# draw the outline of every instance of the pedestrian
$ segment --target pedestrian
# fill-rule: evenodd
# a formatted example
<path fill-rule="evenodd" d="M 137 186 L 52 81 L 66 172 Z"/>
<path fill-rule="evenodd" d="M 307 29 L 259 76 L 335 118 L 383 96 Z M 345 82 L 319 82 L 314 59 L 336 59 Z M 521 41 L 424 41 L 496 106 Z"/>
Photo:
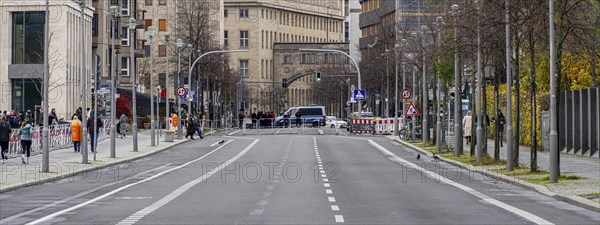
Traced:
<path fill-rule="evenodd" d="M 251 115 L 252 124 L 253 128 L 255 128 L 257 123 L 258 122 L 256 121 L 260 119 L 260 112 L 257 114 L 255 110 Z"/>
<path fill-rule="evenodd" d="M 471 141 L 472 133 L 472 112 L 470 111 L 468 111 L 466 116 L 463 119 L 462 123 L 463 135 L 466 139 L 467 141 L 467 145 L 470 145 L 472 140 Z"/>
<path fill-rule="evenodd" d="M 505 118 L 501 110 L 499 108 L 498 111 L 498 118 L 497 118 L 499 123 L 499 127 L 498 128 L 499 132 L 498 137 L 500 141 L 500 147 L 503 147 L 503 136 L 504 126 L 506 122 Z"/>
<path fill-rule="evenodd" d="M 0 117 L 0 152 L 1 156 L 0 160 L 3 165 L 4 161 L 4 160 L 8 160 L 7 151 L 8 153 L 8 147 L 10 139 L 11 127 L 10 123 L 7 121 L 7 117 L 4 115 Z"/>
<path fill-rule="evenodd" d="M 30 126 L 34 126 L 32 125 L 35 124 L 34 116 L 33 115 L 31 111 L 32 110 L 27 110 L 27 111 L 23 119 L 23 123 L 24 122 L 26 118 L 27 119 L 29 120 Z"/>
<path fill-rule="evenodd" d="M 90 138 L 91 152 L 94 153 L 96 149 L 97 145 L 98 133 L 100 130 L 100 128 L 104 126 L 103 122 L 102 120 L 98 118 L 94 118 L 94 114 L 95 113 L 91 113 L 91 115 L 87 120 L 87 128 Z M 95 119 L 97 125 L 95 128 L 94 125 L 94 119 Z"/>
<path fill-rule="evenodd" d="M 81 129 L 81 122 L 77 116 L 74 116 L 71 125 L 71 136 L 74 148 L 74 152 L 76 153 L 80 152 L 81 144 L 81 134 L 82 136 Z"/>
<path fill-rule="evenodd" d="M 191 117 L 188 117 L 186 129 L 186 140 L 188 137 L 189 136 L 191 140 L 194 140 L 194 138 L 193 136 L 195 132 L 194 122 Z"/>
<path fill-rule="evenodd" d="M 128 118 L 125 114 L 123 114 L 120 116 L 119 123 L 119 127 L 121 138 L 125 138 L 127 124 Z"/>
<path fill-rule="evenodd" d="M 242 112 L 240 112 L 238 116 L 239 122 L 239 128 L 241 129 L 244 124 L 243 123 L 244 117 L 244 113 Z"/>
<path fill-rule="evenodd" d="M 300 112 L 298 111 L 300 110 L 296 111 L 295 115 L 296 119 L 296 126 L 299 127 L 301 126 L 301 116 L 302 116 Z"/>
<path fill-rule="evenodd" d="M 29 118 L 25 118 L 25 119 L 20 128 L 18 132 L 18 133 L 21 137 L 21 143 L 23 151 L 22 154 L 22 163 L 24 164 L 28 164 L 30 155 L 32 140 L 31 142 L 32 127 Z"/>
<path fill-rule="evenodd" d="M 203 121 L 197 117 L 194 117 L 194 127 L 200 138 L 201 139 L 203 139 L 204 138 L 202 134 L 202 129 L 200 128 L 203 128 Z"/>
<path fill-rule="evenodd" d="M 80 118 L 81 120 L 82 118 L 82 109 L 80 106 L 72 116 L 71 119 L 72 120 L 76 117 Z"/>

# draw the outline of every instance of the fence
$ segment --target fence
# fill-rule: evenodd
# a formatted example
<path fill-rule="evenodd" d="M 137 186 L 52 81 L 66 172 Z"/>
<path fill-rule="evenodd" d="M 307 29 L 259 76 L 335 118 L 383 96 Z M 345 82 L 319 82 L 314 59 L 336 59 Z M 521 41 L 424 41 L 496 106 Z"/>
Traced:
<path fill-rule="evenodd" d="M 349 129 L 351 133 L 356 134 L 394 134 L 394 124 L 398 124 L 398 130 L 401 130 L 403 126 L 402 123 L 402 119 L 399 118 L 397 122 L 394 121 L 394 118 L 379 118 L 375 120 L 377 121 L 373 121 L 373 119 L 354 119 L 350 125 L 349 124 Z"/>
<path fill-rule="evenodd" d="M 72 145 L 71 136 L 71 124 L 64 124 L 62 125 L 54 125 L 49 127 L 49 148 L 52 150 L 66 148 Z M 18 155 L 22 153 L 22 147 L 20 143 L 20 135 L 18 135 L 18 129 L 13 129 L 10 136 L 9 146 L 8 153 L 9 157 L 13 157 Z M 42 147 L 42 131 L 41 127 L 37 126 L 33 128 L 33 131 L 31 137 L 32 141 L 31 154 L 37 154 L 41 151 Z M 99 141 L 107 138 L 110 134 L 110 126 L 111 128 L 110 120 L 104 120 L 104 126 L 98 129 L 99 137 L 98 136 Z"/>
<path fill-rule="evenodd" d="M 600 88 L 587 89 L 567 91 L 562 92 L 560 96 L 559 117 L 559 147 L 564 153 L 581 155 L 586 156 L 599 157 L 600 133 Z"/>

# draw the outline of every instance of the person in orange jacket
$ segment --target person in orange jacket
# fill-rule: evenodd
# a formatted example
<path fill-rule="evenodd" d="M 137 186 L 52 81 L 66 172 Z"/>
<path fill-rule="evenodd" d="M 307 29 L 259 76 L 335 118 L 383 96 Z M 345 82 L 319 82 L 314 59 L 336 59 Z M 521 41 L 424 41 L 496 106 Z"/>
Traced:
<path fill-rule="evenodd" d="M 74 115 L 71 125 L 71 136 L 74 147 L 74 151 L 75 153 L 80 152 L 81 148 L 81 134 L 82 136 L 81 127 L 81 122 L 76 115 L 75 117 Z"/>
<path fill-rule="evenodd" d="M 178 127 L 179 120 L 177 115 L 176 113 L 172 113 L 172 126 L 176 128 Z"/>

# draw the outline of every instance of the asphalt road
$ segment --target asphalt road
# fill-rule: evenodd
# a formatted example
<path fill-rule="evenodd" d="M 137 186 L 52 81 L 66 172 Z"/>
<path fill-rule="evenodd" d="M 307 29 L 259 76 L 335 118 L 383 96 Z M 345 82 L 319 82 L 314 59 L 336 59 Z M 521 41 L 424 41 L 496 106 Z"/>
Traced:
<path fill-rule="evenodd" d="M 24 188 L 0 194 L 0 224 L 281 224 L 527 224 L 600 224 L 600 214 L 526 190 L 439 162 L 434 162 L 424 155 L 417 161 L 415 152 L 383 137 L 367 135 L 363 136 L 347 136 L 345 130 L 337 136 L 335 129 L 293 128 L 288 129 L 232 131 L 181 145 L 137 161 L 37 186 Z"/>

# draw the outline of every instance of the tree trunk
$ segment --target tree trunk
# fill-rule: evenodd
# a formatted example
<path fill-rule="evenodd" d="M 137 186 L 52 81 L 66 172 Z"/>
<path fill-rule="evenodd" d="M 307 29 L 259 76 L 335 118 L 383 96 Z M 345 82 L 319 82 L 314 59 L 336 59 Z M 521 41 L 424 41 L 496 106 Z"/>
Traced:
<path fill-rule="evenodd" d="M 598 83 L 596 69 L 597 68 L 596 61 L 595 57 L 594 56 L 590 62 L 591 73 L 592 79 L 592 86 L 594 87 L 598 87 Z"/>
<path fill-rule="evenodd" d="M 513 161 L 516 168 L 520 167 L 519 161 L 520 133 L 521 116 L 520 97 L 520 90 L 521 86 L 520 75 L 520 59 L 519 55 L 520 49 L 520 42 L 516 41 L 514 58 L 515 60 L 514 64 L 514 68 L 515 74 L 514 72 L 515 88 L 515 104 L 513 108 L 515 109 L 514 128 L 514 143 L 513 154 L 514 156 Z"/>
<path fill-rule="evenodd" d="M 494 148 L 494 161 L 499 163 L 500 159 L 500 146 L 502 139 L 500 131 L 500 122 L 498 118 L 499 116 L 498 111 L 499 113 L 499 76 L 500 72 L 499 67 L 497 64 L 494 76 L 494 135 L 495 139 Z"/>
<path fill-rule="evenodd" d="M 530 78 L 531 91 L 531 95 L 530 99 L 531 103 L 531 141 L 530 162 L 530 172 L 537 172 L 537 143 L 536 130 L 537 126 L 536 121 L 536 88 L 535 75 L 536 71 L 535 70 L 535 43 L 533 27 L 530 27 L 530 38 L 529 42 L 530 46 L 530 72 L 531 80 Z"/>
<path fill-rule="evenodd" d="M 473 91 L 476 90 L 475 77 L 476 77 L 473 73 L 471 76 L 471 84 L 470 93 L 468 93 L 470 97 L 470 111 L 472 112 L 471 123 L 471 138 L 469 147 L 470 149 L 470 155 L 473 156 L 475 155 L 475 151 L 476 137 L 475 138 L 476 132 L 476 126 L 475 119 L 476 119 L 479 112 L 475 110 L 477 106 L 476 105 L 474 99 L 475 101 L 475 91 Z"/>
<path fill-rule="evenodd" d="M 434 114 L 432 117 L 432 122 L 429 123 L 433 125 L 433 136 L 431 140 L 434 145 L 437 145 L 437 115 L 439 115 L 439 105 L 437 93 L 437 80 L 434 75 L 433 82 L 433 100 Z"/>

